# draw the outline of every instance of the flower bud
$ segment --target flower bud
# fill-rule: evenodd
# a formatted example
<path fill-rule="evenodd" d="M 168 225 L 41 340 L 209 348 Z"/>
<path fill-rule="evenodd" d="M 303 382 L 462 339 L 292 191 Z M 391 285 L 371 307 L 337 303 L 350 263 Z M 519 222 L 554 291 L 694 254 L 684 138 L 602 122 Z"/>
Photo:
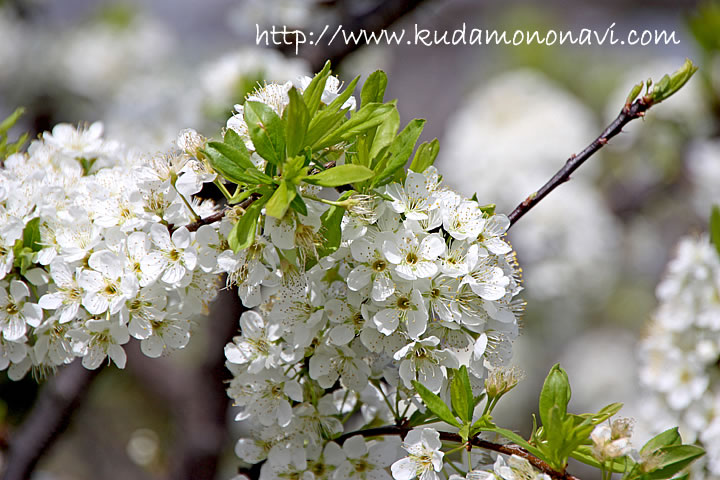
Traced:
<path fill-rule="evenodd" d="M 178 148 L 189 155 L 196 157 L 198 156 L 198 151 L 205 147 L 206 139 L 195 130 L 188 127 L 180 132 L 176 140 L 176 144 Z"/>
<path fill-rule="evenodd" d="M 525 375 L 520 370 L 515 367 L 499 367 L 492 370 L 489 374 L 485 382 L 486 391 L 488 398 L 496 398 L 505 394 L 514 388 Z"/>

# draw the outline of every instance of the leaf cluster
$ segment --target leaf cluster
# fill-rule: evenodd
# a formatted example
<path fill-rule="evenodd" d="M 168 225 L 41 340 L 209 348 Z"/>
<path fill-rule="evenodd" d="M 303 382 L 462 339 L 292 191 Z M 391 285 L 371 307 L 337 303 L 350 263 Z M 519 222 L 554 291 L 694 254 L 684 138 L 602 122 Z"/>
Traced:
<path fill-rule="evenodd" d="M 222 141 L 209 141 L 201 153 L 224 182 L 236 185 L 234 193 L 227 196 L 231 205 L 252 200 L 229 235 L 229 245 L 236 252 L 253 244 L 263 208 L 266 215 L 279 219 L 288 214 L 308 214 L 306 200 L 324 201 L 304 194 L 302 184 L 339 189 L 345 192 L 337 201 L 326 201 L 332 206 L 321 216 L 325 240 L 318 254 L 326 255 L 338 248 L 340 240 L 340 226 L 344 211 L 351 206 L 351 193 L 380 194 L 376 189 L 392 181 L 402 181 L 406 175 L 405 170 L 423 128 L 424 120 L 414 119 L 399 133 L 400 118 L 394 101 L 383 102 L 388 77 L 380 70 L 370 75 L 361 90 L 361 107 L 353 112 L 346 104 L 358 84 L 358 76 L 331 102 L 325 105 L 321 100 L 326 83 L 331 73 L 329 61 L 302 93 L 293 87 L 288 92 L 289 102 L 281 116 L 263 102 L 245 101 L 243 113 L 251 145 L 232 129 L 227 130 Z M 438 141 L 421 144 L 411 163 L 411 169 L 422 171 L 432 164 L 438 152 Z"/>

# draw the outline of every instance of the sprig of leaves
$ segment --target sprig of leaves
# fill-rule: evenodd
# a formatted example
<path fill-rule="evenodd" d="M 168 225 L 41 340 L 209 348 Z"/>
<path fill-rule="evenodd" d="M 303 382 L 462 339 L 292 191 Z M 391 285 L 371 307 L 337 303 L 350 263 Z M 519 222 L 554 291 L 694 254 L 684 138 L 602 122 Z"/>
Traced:
<path fill-rule="evenodd" d="M 395 103 L 383 101 L 387 78 L 381 70 L 371 74 L 363 86 L 361 96 L 362 106 L 355 112 L 345 106 L 360 78 L 355 79 L 328 105 L 322 104 L 322 94 L 331 72 L 328 63 L 313 79 L 302 95 L 293 87 L 288 92 L 289 102 L 280 117 L 270 106 L 260 102 L 246 101 L 243 111 L 253 149 L 248 148 L 243 140 L 235 131 L 227 129 L 222 142 L 210 140 L 201 153 L 223 181 L 236 185 L 234 193 L 227 198 L 230 205 L 249 200 L 254 194 L 256 204 L 262 204 L 267 215 L 280 219 L 291 211 L 307 215 L 307 206 L 299 188 L 304 184 L 333 188 L 368 194 L 380 194 L 374 189 L 394 180 L 402 181 L 405 175 L 405 167 L 414 150 L 424 124 L 423 120 L 412 120 L 398 135 L 399 119 Z M 252 244 L 262 207 L 252 207 L 245 210 L 230 235 L 230 244 L 235 252 Z M 327 242 L 318 252 L 324 256 L 339 246 L 341 221 L 345 209 L 335 204 L 323 217 L 323 231 Z M 418 172 L 430 166 L 437 155 L 438 145 L 436 141 L 421 145 L 412 161 Z M 328 169 L 322 168 L 325 161 L 338 159 L 341 151 L 345 152 L 344 163 Z M 262 171 L 253 159 L 254 154 L 265 160 L 265 167 Z M 351 144 L 357 147 L 349 151 L 346 147 Z M 347 194 L 337 202 L 348 199 Z"/>
<path fill-rule="evenodd" d="M 475 408 L 483 400 L 483 396 L 474 397 L 466 366 L 454 371 L 450 386 L 450 406 L 437 395 L 418 382 L 413 381 L 413 385 L 428 410 L 424 413 L 417 412 L 409 420 L 409 426 L 417 426 L 439 420 L 457 429 L 463 443 L 472 444 L 473 439 L 481 432 L 492 432 L 501 435 L 544 462 L 558 473 L 564 473 L 570 457 L 591 466 L 615 472 L 624 472 L 623 480 L 661 480 L 671 478 L 705 453 L 702 448 L 692 445 L 683 445 L 676 429 L 666 431 L 650 440 L 640 451 L 641 461 L 636 463 L 629 457 L 623 457 L 602 463 L 594 457 L 590 435 L 594 428 L 617 413 L 623 405 L 619 403 L 609 404 L 595 413 L 573 414 L 568 412 L 571 390 L 567 374 L 559 365 L 554 365 L 546 378 L 539 399 L 539 414 L 542 425 L 538 427 L 536 421 L 529 441 L 509 430 L 499 427 L 493 423 L 491 415 L 487 411 L 473 422 Z"/>
<path fill-rule="evenodd" d="M 8 132 L 17 122 L 24 113 L 24 108 L 17 108 L 14 112 L 0 123 L 0 160 L 3 160 L 9 156 L 20 151 L 28 139 L 28 133 L 23 133 L 15 142 L 9 142 L 8 137 Z"/>

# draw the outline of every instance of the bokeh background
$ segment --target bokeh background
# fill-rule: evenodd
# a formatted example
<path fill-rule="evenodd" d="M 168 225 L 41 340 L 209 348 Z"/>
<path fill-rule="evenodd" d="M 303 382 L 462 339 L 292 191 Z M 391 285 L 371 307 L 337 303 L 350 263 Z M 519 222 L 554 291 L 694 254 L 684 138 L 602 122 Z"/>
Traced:
<path fill-rule="evenodd" d="M 552 364 L 559 362 L 568 370 L 573 387 L 572 410 L 589 411 L 614 401 L 626 402 L 624 415 L 636 418 L 637 446 L 649 436 L 637 379 L 637 343 L 656 305 L 655 288 L 680 236 L 705 231 L 712 203 L 720 201 L 720 4 L 665 0 L 626 2 L 487 0 L 203 0 L 0 0 L 0 118 L 22 105 L 28 110 L 18 128 L 34 135 L 59 122 L 104 122 L 106 135 L 151 154 L 171 146 L 179 129 L 191 127 L 210 137 L 217 137 L 232 109 L 260 81 L 282 81 L 313 72 L 329 57 L 342 81 L 383 68 L 389 76 L 388 98 L 397 98 L 403 124 L 415 117 L 428 119 L 422 140 L 441 139 L 441 152 L 437 164 L 448 185 L 506 213 L 545 182 L 571 154 L 584 148 L 619 111 L 632 84 L 675 70 L 688 57 L 702 68 L 681 93 L 627 127 L 626 131 L 513 228 L 510 237 L 524 272 L 527 306 L 521 338 L 515 343 L 515 361 L 527 377 L 497 410 L 498 421 L 527 435 L 541 382 Z M 226 291 L 207 318 L 198 318 L 190 348 L 169 358 L 150 360 L 132 351 L 126 373 L 107 366 L 89 386 L 65 433 L 42 455 L 34 479 L 229 478 L 238 470 L 232 440 L 238 436 L 231 409 L 222 389 L 222 346 L 236 329 L 237 302 Z M 596 28 L 601 35 L 612 23 L 619 39 L 632 29 L 674 31 L 679 44 L 638 46 L 502 45 L 314 47 L 275 49 L 255 46 L 256 28 L 286 25 L 318 33 L 325 25 L 369 28 L 453 30 L 463 25 L 504 31 Z M 28 416 L 41 389 L 33 377 L 14 383 L 3 376 L 0 382 L 0 446 L 6 447 Z"/>

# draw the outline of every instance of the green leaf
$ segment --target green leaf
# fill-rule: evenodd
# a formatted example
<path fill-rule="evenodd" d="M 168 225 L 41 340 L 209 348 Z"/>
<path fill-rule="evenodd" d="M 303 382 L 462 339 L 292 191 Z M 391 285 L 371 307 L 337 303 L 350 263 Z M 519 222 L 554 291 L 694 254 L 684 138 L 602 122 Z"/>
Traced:
<path fill-rule="evenodd" d="M 327 79 L 331 72 L 331 66 L 330 61 L 327 61 L 321 71 L 316 74 L 308 86 L 304 91 L 303 98 L 308 110 L 309 115 L 312 117 L 317 111 L 321 102 L 322 93 L 323 93 Z"/>
<path fill-rule="evenodd" d="M 286 117 L 286 140 L 287 156 L 290 157 L 297 155 L 304 147 L 304 142 L 310 119 L 309 111 L 298 91 L 293 87 L 288 91 L 289 99 L 289 103 L 284 112 L 284 117 Z"/>
<path fill-rule="evenodd" d="M 33 253 L 42 250 L 40 228 L 40 217 L 35 217 L 26 224 L 23 231 L 23 246 L 30 249 Z"/>
<path fill-rule="evenodd" d="M 25 113 L 25 108 L 19 107 L 9 116 L 0 123 L 0 134 L 5 135 L 17 122 L 21 116 Z"/>
<path fill-rule="evenodd" d="M 341 227 L 342 221 L 345 211 L 343 207 L 332 205 L 321 216 L 321 220 L 325 242 L 319 249 L 318 254 L 321 258 L 330 254 L 337 250 L 340 246 L 342 233 Z M 348 191 L 339 197 L 338 201 L 344 201 L 356 192 Z"/>
<path fill-rule="evenodd" d="M 423 129 L 425 120 L 419 119 L 413 119 L 395 139 L 389 148 L 387 154 L 387 160 L 373 181 L 372 187 L 381 186 L 389 182 L 394 174 L 405 166 Z"/>
<path fill-rule="evenodd" d="M 212 168 L 224 178 L 234 183 L 263 184 L 268 184 L 272 183 L 272 179 L 258 170 L 254 167 L 245 169 L 234 161 L 230 159 L 209 145 L 203 152 L 206 156 Z"/>
<path fill-rule="evenodd" d="M 677 445 L 681 444 L 682 439 L 681 438 L 678 427 L 674 427 L 662 432 L 651 439 L 641 448 L 640 453 L 641 456 L 648 455 L 662 447 Z"/>
<path fill-rule="evenodd" d="M 224 143 L 236 149 L 241 151 L 249 157 L 249 153 L 246 146 L 244 141 L 236 131 L 228 127 L 225 132 L 223 139 Z"/>
<path fill-rule="evenodd" d="M 688 466 L 695 460 L 704 455 L 705 451 L 700 447 L 693 445 L 670 445 L 672 446 L 663 447 L 658 450 L 661 454 L 661 459 L 656 469 L 646 475 L 649 480 L 660 480 L 669 478 L 682 470 Z"/>
<path fill-rule="evenodd" d="M 523 448 L 534 455 L 543 460 L 548 461 L 547 457 L 536 447 L 532 445 L 519 435 L 509 430 L 497 427 L 483 429 L 484 431 L 488 431 L 497 433 Z"/>
<path fill-rule="evenodd" d="M 266 214 L 279 219 L 283 218 L 296 194 L 295 186 L 289 186 L 287 181 L 282 181 L 271 197 L 266 206 Z"/>
<path fill-rule="evenodd" d="M 581 462 L 599 469 L 603 466 L 594 458 L 592 451 L 592 446 L 584 445 L 580 445 L 569 455 L 573 458 Z M 625 457 L 621 457 L 614 460 L 610 466 L 613 472 L 617 472 L 620 473 L 625 471 Z"/>
<path fill-rule="evenodd" d="M 265 195 L 252 203 L 234 226 L 228 237 L 228 242 L 230 247 L 235 253 L 248 247 L 253 244 L 257 230 L 258 218 L 264 205 L 269 199 L 269 195 Z"/>
<path fill-rule="evenodd" d="M 486 414 L 482 416 L 472 424 L 470 431 L 471 437 L 481 431 L 497 428 L 492 422 L 490 416 Z"/>
<path fill-rule="evenodd" d="M 439 141 L 436 139 L 429 143 L 425 142 L 420 145 L 417 150 L 409 168 L 413 171 L 419 173 L 424 172 L 427 168 L 433 164 L 439 152 Z"/>
<path fill-rule="evenodd" d="M 689 59 L 686 59 L 684 64 L 676 71 L 669 75 L 664 75 L 659 82 L 656 83 L 649 94 L 650 99 L 652 103 L 659 103 L 667 99 L 681 89 L 698 69 Z"/>
<path fill-rule="evenodd" d="M 333 167 L 311 176 L 305 177 L 304 181 L 311 184 L 326 187 L 336 187 L 362 181 L 372 178 L 375 173 L 370 169 L 361 165 L 346 164 Z"/>
<path fill-rule="evenodd" d="M 274 112 L 270 106 L 260 102 L 250 101 L 246 101 L 244 105 L 244 116 L 248 129 L 249 135 L 253 142 L 256 151 L 259 155 L 272 164 L 279 165 L 285 160 L 285 126 L 283 120 Z"/>
<path fill-rule="evenodd" d="M 637 84 L 633 86 L 626 99 L 626 105 L 629 105 L 633 103 L 640 93 L 641 92 L 644 85 L 644 81 L 643 83 L 642 81 Z"/>
<path fill-rule="evenodd" d="M 547 431 L 547 426 L 551 424 L 551 411 L 554 406 L 558 408 L 558 414 L 561 419 L 566 415 L 571 393 L 569 382 L 566 372 L 557 363 L 551 369 L 545 381 L 540 395 L 539 404 L 539 412 L 542 423 Z"/>
<path fill-rule="evenodd" d="M 408 421 L 408 425 L 411 427 L 415 427 L 423 424 L 434 417 L 434 414 L 428 409 L 424 412 L 417 410 L 412 414 Z"/>
<path fill-rule="evenodd" d="M 328 132 L 321 138 L 313 143 L 312 150 L 315 151 L 349 140 L 355 136 L 365 131 L 375 127 L 382 123 L 385 119 L 396 107 L 390 104 L 380 104 L 372 103 L 366 105 L 356 112 L 352 113 L 349 119 L 338 126 L 324 132 Z M 314 119 L 312 120 L 310 130 L 313 130 Z"/>
<path fill-rule="evenodd" d="M 369 75 L 362 88 L 361 95 L 361 105 L 364 105 L 368 103 L 382 103 L 387 84 L 387 75 L 381 70 L 377 70 Z"/>
<path fill-rule="evenodd" d="M 386 148 L 390 146 L 396 137 L 400 123 L 399 111 L 395 108 L 384 120 L 377 128 L 373 137 L 369 153 L 369 158 L 373 160 L 382 155 L 384 155 Z"/>
<path fill-rule="evenodd" d="M 720 208 L 715 204 L 712 208 L 709 225 L 710 235 L 711 241 L 715 247 L 720 256 Z"/>
<path fill-rule="evenodd" d="M 303 215 L 307 216 L 308 212 L 307 207 L 301 195 L 296 195 L 290 203 L 290 207 L 299 213 Z"/>
<path fill-rule="evenodd" d="M 412 381 L 412 384 L 428 409 L 432 411 L 435 415 L 443 421 L 458 428 L 462 427 L 456 419 L 446 404 L 441 400 L 439 396 L 432 392 L 423 385 L 416 381 Z"/>
<path fill-rule="evenodd" d="M 250 159 L 249 152 L 245 149 L 244 151 L 236 148 L 226 143 L 218 142 L 208 142 L 208 146 L 216 150 L 237 165 L 243 170 L 250 169 L 257 169 Z"/>
<path fill-rule="evenodd" d="M 352 94 L 358 82 L 360 77 L 358 76 L 353 79 L 343 91 L 326 107 L 331 111 L 340 111 L 343 107 Z"/>
<path fill-rule="evenodd" d="M 472 421 L 474 406 L 474 400 L 471 385 L 466 366 L 462 365 L 460 369 L 456 370 L 451 383 L 451 400 L 453 409 L 459 418 L 469 425 Z"/>
<path fill-rule="evenodd" d="M 482 213 L 488 216 L 491 216 L 495 214 L 496 204 L 486 204 L 488 205 L 478 206 Z"/>

